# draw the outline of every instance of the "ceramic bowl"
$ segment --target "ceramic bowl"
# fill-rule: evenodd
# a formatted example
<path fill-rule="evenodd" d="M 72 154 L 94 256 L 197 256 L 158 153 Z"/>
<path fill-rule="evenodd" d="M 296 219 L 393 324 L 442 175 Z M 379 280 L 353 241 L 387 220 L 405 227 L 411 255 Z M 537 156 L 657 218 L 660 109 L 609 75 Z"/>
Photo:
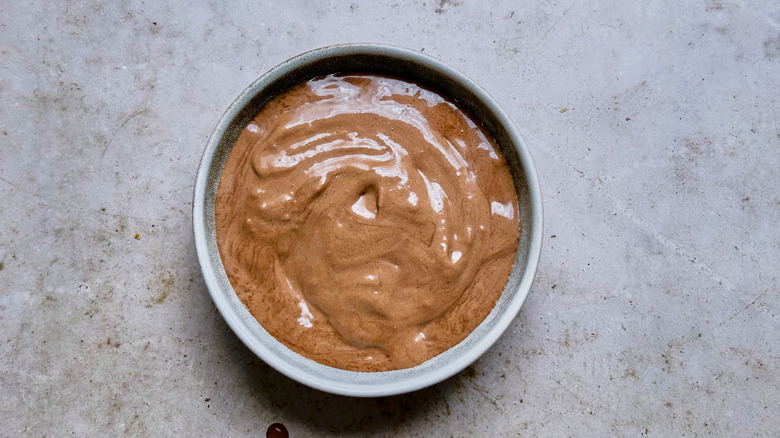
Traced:
<path fill-rule="evenodd" d="M 542 199 L 537 175 L 528 149 L 509 118 L 489 95 L 470 79 L 440 61 L 417 52 L 391 46 L 371 44 L 348 44 L 321 48 L 302 54 L 282 63 L 260 77 L 238 96 L 219 121 L 209 139 L 198 170 L 194 187 L 193 220 L 194 234 L 198 257 L 206 284 L 216 306 L 232 330 L 258 357 L 283 374 L 310 387 L 336 394 L 361 397 L 396 395 L 420 389 L 437 383 L 461 371 L 483 354 L 500 336 L 516 316 L 530 290 L 540 256 L 542 237 Z M 439 355 L 413 368 L 383 372 L 358 372 L 339 369 L 320 364 L 289 349 L 265 331 L 238 298 L 226 276 L 217 247 L 214 208 L 219 181 L 227 158 L 239 134 L 264 105 L 289 87 L 311 78 L 338 72 L 372 72 L 396 76 L 424 85 L 456 100 L 472 113 L 495 139 L 510 167 L 517 195 L 521 230 L 518 248 L 510 277 L 496 305 L 486 318 L 466 339 Z"/>

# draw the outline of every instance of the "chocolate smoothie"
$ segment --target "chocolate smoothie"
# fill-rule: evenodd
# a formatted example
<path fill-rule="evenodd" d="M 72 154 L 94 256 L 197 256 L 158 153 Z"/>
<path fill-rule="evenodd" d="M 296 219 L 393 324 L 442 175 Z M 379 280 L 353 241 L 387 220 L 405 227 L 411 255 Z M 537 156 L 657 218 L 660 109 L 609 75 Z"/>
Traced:
<path fill-rule="evenodd" d="M 471 116 L 451 100 L 418 85 L 394 78 L 361 74 L 342 74 L 316 78 L 293 87 L 266 105 L 240 135 L 226 163 L 219 186 L 215 212 L 220 255 L 233 288 L 254 317 L 272 335 L 297 353 L 326 365 L 354 371 L 383 371 L 416 366 L 462 341 L 490 313 L 507 280 L 517 247 L 519 230 L 517 203 L 510 172 L 497 146 Z"/>

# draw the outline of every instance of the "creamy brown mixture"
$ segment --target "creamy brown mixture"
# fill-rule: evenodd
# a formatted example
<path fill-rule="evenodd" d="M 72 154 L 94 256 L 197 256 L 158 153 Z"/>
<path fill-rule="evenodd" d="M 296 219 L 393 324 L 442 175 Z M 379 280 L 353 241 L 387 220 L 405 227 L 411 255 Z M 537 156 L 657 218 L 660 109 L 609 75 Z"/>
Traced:
<path fill-rule="evenodd" d="M 262 326 L 272 335 L 298 353 L 329 366 L 358 371 L 380 371 L 411 367 L 430 359 L 463 340 L 491 311 L 507 280 L 517 246 L 519 229 L 516 197 L 508 167 L 493 140 L 462 109 L 448 99 L 415 84 L 383 76 L 352 74 L 317 78 L 295 86 L 268 104 L 241 133 L 223 171 L 216 203 L 217 240 L 223 263 L 236 293 Z"/>

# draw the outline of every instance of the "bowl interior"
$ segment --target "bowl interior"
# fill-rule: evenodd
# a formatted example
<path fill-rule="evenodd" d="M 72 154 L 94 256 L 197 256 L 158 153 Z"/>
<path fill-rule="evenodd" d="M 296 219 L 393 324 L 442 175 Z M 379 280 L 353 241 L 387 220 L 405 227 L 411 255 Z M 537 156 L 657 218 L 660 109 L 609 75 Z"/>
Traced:
<path fill-rule="evenodd" d="M 214 301 L 226 321 L 241 340 L 262 359 L 283 374 L 309 386 L 332 393 L 354 396 L 380 396 L 404 393 L 437 383 L 464 369 L 490 347 L 515 317 L 530 289 L 538 262 L 541 245 L 541 196 L 536 175 L 529 152 L 508 118 L 485 92 L 469 79 L 437 60 L 415 52 L 389 46 L 353 44 L 318 49 L 288 60 L 262 76 L 245 90 L 228 109 L 213 132 L 203 156 L 196 181 L 193 214 L 196 245 L 205 280 Z M 521 228 L 519 244 L 510 277 L 496 305 L 483 322 L 462 342 L 424 363 L 408 369 L 373 373 L 348 371 L 322 365 L 293 352 L 266 332 L 237 297 L 225 273 L 217 247 L 214 209 L 218 185 L 227 158 L 241 131 L 268 102 L 290 87 L 311 78 L 338 72 L 363 72 L 393 75 L 424 85 L 456 100 L 472 113 L 495 139 L 510 166 L 518 201 Z"/>

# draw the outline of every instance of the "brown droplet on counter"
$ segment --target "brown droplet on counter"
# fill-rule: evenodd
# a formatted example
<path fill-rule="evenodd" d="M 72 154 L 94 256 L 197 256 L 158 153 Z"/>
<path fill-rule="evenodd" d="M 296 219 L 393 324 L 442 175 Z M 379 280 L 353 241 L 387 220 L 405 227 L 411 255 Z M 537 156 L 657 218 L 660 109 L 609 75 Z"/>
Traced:
<path fill-rule="evenodd" d="M 140 240 L 141 236 L 141 234 L 135 234 L 134 237 L 136 240 Z"/>
<path fill-rule="evenodd" d="M 280 423 L 272 423 L 268 428 L 266 432 L 266 438 L 289 438 L 289 434 L 288 431 L 284 425 Z"/>

